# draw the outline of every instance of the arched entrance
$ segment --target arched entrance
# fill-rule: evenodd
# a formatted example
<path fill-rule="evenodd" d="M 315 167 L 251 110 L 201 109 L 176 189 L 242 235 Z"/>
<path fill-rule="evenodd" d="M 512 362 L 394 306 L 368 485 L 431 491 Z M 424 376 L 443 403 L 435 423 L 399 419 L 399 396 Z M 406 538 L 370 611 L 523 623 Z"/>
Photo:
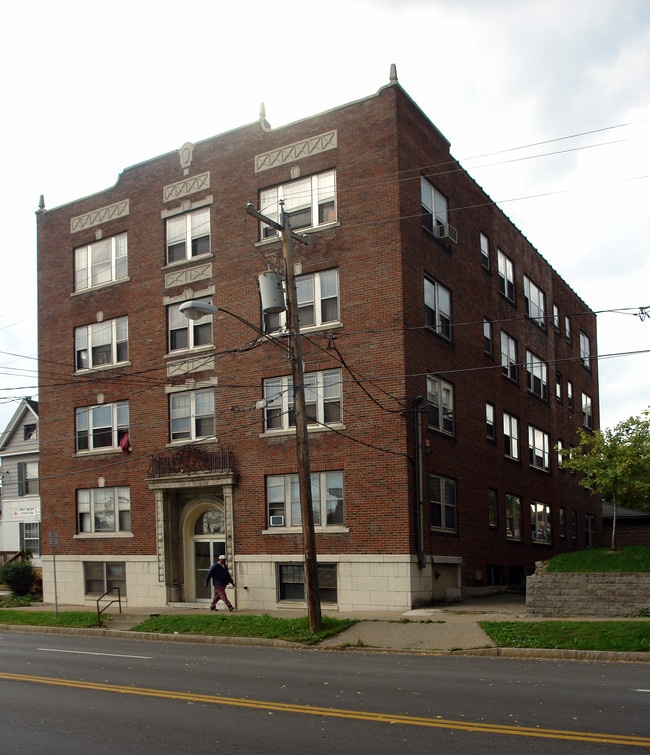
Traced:
<path fill-rule="evenodd" d="M 205 586 L 204 581 L 213 562 L 217 560 L 219 555 L 226 552 L 226 518 L 223 506 L 203 505 L 195 508 L 188 514 L 185 541 L 185 575 L 186 599 L 198 601 L 209 601 L 212 596 L 211 586 Z"/>

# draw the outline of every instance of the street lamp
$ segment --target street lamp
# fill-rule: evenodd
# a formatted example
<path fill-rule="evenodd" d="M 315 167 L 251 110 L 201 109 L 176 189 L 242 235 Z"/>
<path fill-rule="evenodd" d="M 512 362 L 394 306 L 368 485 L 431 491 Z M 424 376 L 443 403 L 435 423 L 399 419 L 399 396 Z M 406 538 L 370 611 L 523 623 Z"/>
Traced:
<path fill-rule="evenodd" d="M 297 294 L 290 239 L 295 238 L 306 244 L 306 240 L 291 233 L 288 214 L 282 212 L 282 225 L 256 212 L 250 204 L 246 207 L 248 213 L 281 232 L 286 284 L 286 305 L 290 336 L 289 348 L 292 371 L 296 431 L 296 447 L 302 526 L 306 601 L 310 631 L 317 632 L 322 629 L 322 619 L 319 592 L 310 467 L 301 337 L 299 323 Z M 207 315 L 221 311 L 234 317 L 263 335 L 262 331 L 252 324 L 234 313 L 202 300 L 193 300 L 180 304 L 179 311 L 192 320 L 197 320 Z M 276 312 L 284 310 L 284 303 L 278 307 L 272 303 L 265 311 Z"/>

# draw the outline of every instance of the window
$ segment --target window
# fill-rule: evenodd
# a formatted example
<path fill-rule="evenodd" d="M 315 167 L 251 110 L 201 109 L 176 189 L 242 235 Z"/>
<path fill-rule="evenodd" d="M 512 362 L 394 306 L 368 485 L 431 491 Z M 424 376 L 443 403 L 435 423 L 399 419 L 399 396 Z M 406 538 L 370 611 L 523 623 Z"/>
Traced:
<path fill-rule="evenodd" d="M 489 251 L 489 241 L 488 237 L 484 234 L 480 232 L 480 243 L 481 263 L 484 268 L 489 270 L 490 266 Z"/>
<path fill-rule="evenodd" d="M 590 340 L 588 336 L 580 330 L 579 337 L 579 342 L 580 358 L 583 365 L 586 369 L 590 369 L 591 365 L 590 364 L 591 355 Z"/>
<path fill-rule="evenodd" d="M 566 511 L 565 507 L 559 507 L 559 535 L 561 539 L 566 539 L 567 533 L 567 528 Z"/>
<path fill-rule="evenodd" d="M 571 327 L 570 320 L 568 316 L 564 316 L 564 323 L 565 337 L 567 341 L 567 342 L 571 342 Z"/>
<path fill-rule="evenodd" d="M 130 493 L 130 487 L 83 489 L 77 490 L 77 533 L 104 533 L 131 532 L 131 516 Z"/>
<path fill-rule="evenodd" d="M 85 595 L 101 595 L 109 591 L 119 592 L 120 596 L 126 596 L 126 566 L 125 562 L 112 562 L 92 561 L 83 563 L 84 573 Z"/>
<path fill-rule="evenodd" d="M 326 324 L 338 322 L 340 318 L 339 309 L 339 278 L 337 269 L 296 276 L 296 285 L 300 328 L 321 326 Z M 264 314 L 264 326 L 265 332 L 274 332 L 286 329 L 286 312 Z"/>
<path fill-rule="evenodd" d="M 594 515 L 586 514 L 585 517 L 585 523 L 586 545 L 587 548 L 596 548 L 596 518 Z"/>
<path fill-rule="evenodd" d="M 336 200 L 336 175 L 334 170 L 315 175 L 261 191 L 259 197 L 261 213 L 277 223 L 281 223 L 279 208 L 280 199 L 284 201 L 283 210 L 289 217 L 291 230 L 314 228 L 336 222 L 337 217 Z M 261 239 L 277 237 L 278 232 L 274 227 L 261 223 Z"/>
<path fill-rule="evenodd" d="M 203 208 L 195 211 L 167 218 L 166 225 L 167 263 L 169 263 L 191 259 L 200 255 L 209 254 L 211 250 L 210 237 L 210 208 Z"/>
<path fill-rule="evenodd" d="M 179 311 L 181 303 L 167 306 L 168 332 L 168 352 L 178 350 L 195 348 L 200 346 L 212 344 L 213 335 L 212 330 L 212 314 L 206 314 L 197 320 L 191 320 Z M 210 299 L 200 299 L 211 304 Z"/>
<path fill-rule="evenodd" d="M 527 350 L 526 355 L 527 379 L 527 387 L 530 392 L 546 401 L 548 398 L 548 389 L 547 364 L 533 353 Z"/>
<path fill-rule="evenodd" d="M 450 293 L 446 288 L 435 282 L 425 278 L 424 283 L 425 317 L 425 322 L 426 326 L 432 328 L 440 335 L 448 340 L 451 340 L 451 312 Z"/>
<path fill-rule="evenodd" d="M 428 375 L 427 380 L 428 425 L 442 432 L 449 434 L 454 434 L 454 412 L 453 389 L 452 385 L 440 379 Z"/>
<path fill-rule="evenodd" d="M 204 389 L 170 394 L 170 435 L 171 441 L 184 440 L 192 440 L 215 436 L 214 399 L 214 392 L 212 388 Z"/>
<path fill-rule="evenodd" d="M 519 496 L 506 494 L 505 498 L 506 510 L 506 530 L 507 538 L 513 540 L 521 540 L 521 524 L 522 526 L 521 500 Z"/>
<path fill-rule="evenodd" d="M 485 353 L 491 356 L 493 355 L 493 344 L 492 327 L 492 323 L 486 317 L 483 320 L 484 349 Z"/>
<path fill-rule="evenodd" d="M 519 445 L 518 441 L 519 437 L 518 424 L 518 419 L 504 412 L 503 417 L 504 447 L 506 457 L 517 460 L 519 459 Z"/>
<path fill-rule="evenodd" d="M 582 399 L 581 403 L 582 407 L 582 422 L 583 426 L 589 429 L 593 429 L 592 398 L 588 395 L 582 392 Z"/>
<path fill-rule="evenodd" d="M 557 452 L 557 464 L 559 469 L 561 469 L 563 465 L 563 453 L 564 445 L 562 440 L 558 439 L 556 448 Z"/>
<path fill-rule="evenodd" d="M 573 508 L 570 513 L 571 515 L 570 519 L 571 535 L 571 540 L 577 540 L 577 511 Z"/>
<path fill-rule="evenodd" d="M 572 381 L 567 381 L 567 401 L 569 409 L 572 410 L 574 409 L 573 390 L 573 385 Z"/>
<path fill-rule="evenodd" d="M 562 374 L 558 371 L 556 371 L 556 389 L 555 393 L 557 402 L 562 403 Z"/>
<path fill-rule="evenodd" d="M 39 558 L 41 554 L 40 549 L 40 522 L 21 522 L 19 526 L 20 548 L 22 551 L 29 552 L 33 558 Z"/>
<path fill-rule="evenodd" d="M 76 448 L 77 452 L 105 449 L 119 449 L 123 440 L 128 441 L 129 415 L 129 407 L 128 402 L 119 402 L 112 404 L 107 404 L 76 409 Z"/>
<path fill-rule="evenodd" d="M 304 374 L 304 383 L 306 410 L 308 424 L 324 425 L 342 422 L 341 369 L 335 369 Z M 295 426 L 295 415 L 292 376 L 281 377 L 264 380 L 264 430 L 287 430 Z"/>
<path fill-rule="evenodd" d="M 489 439 L 494 440 L 496 437 L 495 410 L 494 405 L 490 403 L 486 403 L 485 407 L 486 429 L 486 434 Z"/>
<path fill-rule="evenodd" d="M 450 532 L 456 532 L 456 482 L 451 479 L 435 475 L 429 475 L 429 497 L 431 508 L 431 527 L 434 529 L 444 530 Z"/>
<path fill-rule="evenodd" d="M 300 500 L 299 475 L 272 475 L 266 478 L 268 519 L 269 527 L 302 527 Z M 343 471 L 312 473 L 310 477 L 314 524 L 318 526 L 344 526 Z"/>
<path fill-rule="evenodd" d="M 560 331 L 560 318 L 559 309 L 557 305 L 553 304 L 553 326 L 555 331 L 559 333 Z"/>
<path fill-rule="evenodd" d="M 30 461 L 28 462 L 18 462 L 17 466 L 18 482 L 18 496 L 39 495 L 39 461 Z"/>
<path fill-rule="evenodd" d="M 100 240 L 75 249 L 75 291 L 83 290 L 91 287 L 104 285 L 124 279 L 128 276 L 127 238 L 127 234 L 123 233 L 109 238 Z"/>
<path fill-rule="evenodd" d="M 279 564 L 277 577 L 278 589 L 278 597 L 280 601 L 305 601 L 305 581 L 303 564 Z M 337 603 L 337 569 L 336 564 L 328 564 L 318 563 L 317 567 L 319 591 L 319 601 L 323 603 Z"/>
<path fill-rule="evenodd" d="M 444 226 L 448 224 L 448 202 L 446 197 L 435 188 L 425 179 L 421 177 L 421 194 L 422 222 L 424 227 L 431 233 L 437 237 L 439 235 L 434 231 L 434 227 Z"/>
<path fill-rule="evenodd" d="M 513 262 L 499 249 L 497 250 L 498 262 L 498 267 L 499 289 L 500 293 L 513 302 L 515 301 L 514 274 Z"/>
<path fill-rule="evenodd" d="M 23 440 L 28 441 L 32 440 L 33 441 L 38 440 L 38 428 L 37 424 L 25 424 L 23 427 Z"/>
<path fill-rule="evenodd" d="M 80 370 L 116 364 L 128 361 L 128 317 L 123 317 L 112 320 L 95 323 L 75 329 L 75 369 Z"/>
<path fill-rule="evenodd" d="M 501 357 L 502 371 L 505 376 L 514 381 L 517 381 L 518 377 L 517 354 L 517 345 L 515 339 L 510 336 L 502 330 L 501 335 Z"/>
<path fill-rule="evenodd" d="M 498 505 L 497 507 L 498 497 L 497 490 L 490 488 L 488 490 L 488 521 L 489 527 L 496 528 L 498 524 Z"/>
<path fill-rule="evenodd" d="M 550 506 L 537 502 L 530 503 L 531 519 L 532 542 L 551 543 L 551 515 Z"/>
<path fill-rule="evenodd" d="M 538 325 L 543 328 L 546 328 L 545 319 L 545 293 L 540 289 L 528 278 L 524 275 L 524 294 L 526 315 Z"/>
<path fill-rule="evenodd" d="M 548 434 L 533 426 L 529 426 L 529 461 L 530 465 L 538 469 L 545 471 L 549 471 L 549 438 Z"/>

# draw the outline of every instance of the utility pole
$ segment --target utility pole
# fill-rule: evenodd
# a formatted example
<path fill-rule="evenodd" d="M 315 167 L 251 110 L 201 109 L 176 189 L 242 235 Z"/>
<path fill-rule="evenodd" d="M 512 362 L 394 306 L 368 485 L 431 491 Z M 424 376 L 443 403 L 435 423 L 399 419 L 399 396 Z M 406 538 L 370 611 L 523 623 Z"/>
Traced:
<path fill-rule="evenodd" d="M 287 318 L 290 333 L 289 346 L 292 372 L 294 403 L 296 426 L 296 445 L 303 541 L 304 568 L 306 600 L 310 631 L 317 632 L 322 629 L 322 619 L 319 593 L 317 560 L 310 473 L 309 450 L 302 350 L 297 295 L 291 241 L 295 239 L 306 244 L 306 239 L 291 232 L 289 215 L 281 208 L 281 224 L 255 211 L 252 204 L 247 204 L 247 213 L 281 232 L 287 299 Z"/>

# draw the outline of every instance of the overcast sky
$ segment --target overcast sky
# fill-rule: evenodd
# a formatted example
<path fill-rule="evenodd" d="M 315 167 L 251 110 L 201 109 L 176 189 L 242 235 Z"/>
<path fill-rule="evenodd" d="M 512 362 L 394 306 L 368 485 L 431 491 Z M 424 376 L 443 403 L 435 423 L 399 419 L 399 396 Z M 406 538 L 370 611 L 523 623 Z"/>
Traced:
<path fill-rule="evenodd" d="M 35 211 L 42 193 L 49 209 L 113 186 L 123 168 L 257 120 L 261 101 L 274 128 L 372 94 L 388 82 L 390 65 L 396 63 L 399 82 L 449 140 L 455 157 L 598 316 L 600 367 L 601 426 L 608 427 L 650 406 L 650 64 L 650 0 L 352 0 L 260 2 L 114 0 L 110 3 L 35 0 L 3 8 L 4 39 L 0 52 L 3 157 L 0 205 L 4 222 L 0 284 L 0 432 L 7 425 L 21 396 L 37 396 Z M 72 351 L 60 355 L 72 365 Z"/>

